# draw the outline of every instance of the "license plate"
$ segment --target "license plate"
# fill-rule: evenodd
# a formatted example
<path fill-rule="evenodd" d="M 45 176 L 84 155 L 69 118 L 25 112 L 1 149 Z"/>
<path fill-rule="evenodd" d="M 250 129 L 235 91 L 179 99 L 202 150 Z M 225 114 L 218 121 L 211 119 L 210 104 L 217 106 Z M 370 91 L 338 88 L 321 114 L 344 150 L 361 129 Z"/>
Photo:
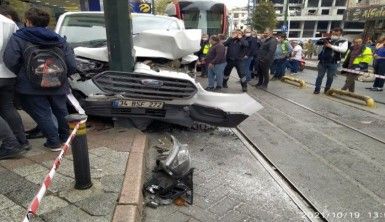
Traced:
<path fill-rule="evenodd" d="M 143 108 L 158 109 L 162 109 L 164 105 L 164 102 L 152 101 L 133 100 L 116 100 L 114 101 L 113 102 L 113 107 L 118 108 Z"/>

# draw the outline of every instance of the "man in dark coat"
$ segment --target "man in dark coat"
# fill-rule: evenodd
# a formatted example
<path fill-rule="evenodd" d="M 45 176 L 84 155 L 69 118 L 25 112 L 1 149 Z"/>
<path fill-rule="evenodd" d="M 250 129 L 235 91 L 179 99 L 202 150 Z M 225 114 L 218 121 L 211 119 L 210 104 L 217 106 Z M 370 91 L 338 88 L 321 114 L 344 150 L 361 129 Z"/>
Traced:
<path fill-rule="evenodd" d="M 274 55 L 277 45 L 277 41 L 273 36 L 272 29 L 268 28 L 266 28 L 263 34 L 263 41 L 261 46 L 259 50 L 258 60 L 258 72 L 259 80 L 256 86 L 257 87 L 262 86 L 263 88 L 267 88 L 269 81 L 269 69 L 271 66 L 274 60 Z"/>
<path fill-rule="evenodd" d="M 230 74 L 233 68 L 235 67 L 236 69 L 241 82 L 242 89 L 243 93 L 247 91 L 247 82 L 244 69 L 243 68 L 243 63 L 242 59 L 245 57 L 247 48 L 248 48 L 248 42 L 243 38 L 243 34 L 241 30 L 237 30 L 232 33 L 232 35 L 229 39 L 224 42 L 224 45 L 227 46 L 227 53 L 226 58 L 227 64 L 224 71 L 224 75 L 223 88 L 227 88 L 228 87 L 227 83 L 229 79 Z"/>
<path fill-rule="evenodd" d="M 68 127 L 65 118 L 68 113 L 66 105 L 66 95 L 70 90 L 67 77 L 60 87 L 52 88 L 40 88 L 35 86 L 28 75 L 26 67 L 26 62 L 24 56 L 26 49 L 32 46 L 47 47 L 55 47 L 62 50 L 63 58 L 67 68 L 67 76 L 73 74 L 76 70 L 76 64 L 73 51 L 62 37 L 46 28 L 49 23 L 50 17 L 48 13 L 36 8 L 31 8 L 25 13 L 26 27 L 19 30 L 13 35 L 9 41 L 4 53 L 4 63 L 17 77 L 16 91 L 20 94 L 20 98 L 23 109 L 34 119 L 43 133 L 47 140 L 43 145 L 53 151 L 60 151 L 63 142 L 67 141 L 68 135 Z M 51 117 L 53 112 L 58 122 L 58 127 L 56 127 Z"/>

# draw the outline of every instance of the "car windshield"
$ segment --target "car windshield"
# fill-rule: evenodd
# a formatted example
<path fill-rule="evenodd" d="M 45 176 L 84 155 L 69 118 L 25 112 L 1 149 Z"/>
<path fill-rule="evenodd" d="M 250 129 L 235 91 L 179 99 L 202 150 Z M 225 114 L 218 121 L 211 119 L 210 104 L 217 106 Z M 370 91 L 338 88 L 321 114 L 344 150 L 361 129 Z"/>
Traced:
<path fill-rule="evenodd" d="M 87 47 L 100 47 L 106 45 L 106 32 L 104 16 L 103 14 L 70 14 L 65 17 L 59 31 L 59 35 L 67 37 L 67 42 L 71 44 L 72 47 L 82 46 Z M 150 16 L 144 15 L 132 15 L 133 30 L 133 34 L 137 34 L 146 30 L 176 30 L 180 29 L 179 25 L 174 19 L 165 17 Z"/>

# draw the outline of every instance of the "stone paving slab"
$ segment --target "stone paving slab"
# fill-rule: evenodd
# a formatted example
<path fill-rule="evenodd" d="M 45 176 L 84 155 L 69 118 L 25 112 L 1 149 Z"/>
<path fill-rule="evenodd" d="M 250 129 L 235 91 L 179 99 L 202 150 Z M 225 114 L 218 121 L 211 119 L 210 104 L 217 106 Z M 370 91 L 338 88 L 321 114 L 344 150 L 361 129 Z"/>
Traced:
<path fill-rule="evenodd" d="M 71 151 L 66 155 L 53 179 L 52 184 L 42 201 L 37 215 L 30 221 L 44 221 L 48 222 L 55 221 L 64 221 L 107 222 L 111 221 L 118 198 L 122 189 L 125 172 L 130 150 L 136 134 L 143 134 L 139 131 L 134 129 L 114 129 L 110 127 L 102 126 L 90 127 L 87 135 L 88 138 L 91 174 L 93 185 L 89 190 L 74 190 L 74 174 L 72 156 Z M 41 139 L 30 140 L 33 148 L 19 159 L 5 160 L 0 161 L 0 221 L 22 221 L 26 213 L 27 208 L 32 200 L 45 176 L 49 171 L 52 166 L 54 160 L 59 153 L 49 151 L 42 146 L 45 140 Z M 27 129 L 32 128 L 34 125 L 31 119 L 22 112 L 22 117 Z"/>

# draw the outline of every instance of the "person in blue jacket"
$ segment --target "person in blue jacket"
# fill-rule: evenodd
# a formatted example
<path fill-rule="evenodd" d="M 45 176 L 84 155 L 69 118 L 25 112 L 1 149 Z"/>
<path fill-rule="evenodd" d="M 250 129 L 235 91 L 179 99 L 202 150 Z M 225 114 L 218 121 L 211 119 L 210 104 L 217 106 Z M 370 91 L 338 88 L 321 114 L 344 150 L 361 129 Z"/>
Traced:
<path fill-rule="evenodd" d="M 45 48 L 54 48 L 60 51 L 55 53 L 61 55 L 58 60 L 63 61 L 67 75 L 68 76 L 76 72 L 76 63 L 74 53 L 64 38 L 47 28 L 50 20 L 49 14 L 41 9 L 31 8 L 25 13 L 26 27 L 19 30 L 11 37 L 6 47 L 4 54 L 4 63 L 17 77 L 16 90 L 19 94 L 22 107 L 34 120 L 43 133 L 47 140 L 43 145 L 53 151 L 60 151 L 62 144 L 68 139 L 68 127 L 65 118 L 68 113 L 66 102 L 66 95 L 70 90 L 67 78 L 65 78 L 58 87 L 51 87 L 44 85 L 42 80 L 42 87 L 36 87 L 32 81 L 29 72 L 30 67 L 27 64 L 25 54 L 30 47 Z M 51 117 L 53 112 L 58 122 L 58 127 L 56 127 Z M 42 70 L 51 71 L 50 63 L 46 63 Z"/>

